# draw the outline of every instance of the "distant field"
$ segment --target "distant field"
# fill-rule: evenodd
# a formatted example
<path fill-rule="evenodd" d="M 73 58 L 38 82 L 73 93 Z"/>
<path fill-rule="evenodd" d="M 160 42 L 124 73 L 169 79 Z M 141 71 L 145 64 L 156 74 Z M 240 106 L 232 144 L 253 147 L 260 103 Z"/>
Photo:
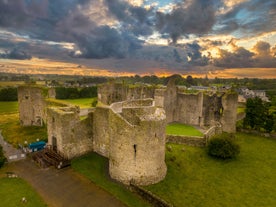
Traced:
<path fill-rule="evenodd" d="M 166 128 L 166 134 L 175 135 L 180 135 L 197 136 L 203 136 L 203 134 L 192 126 L 178 123 L 170 123 L 172 124 L 168 124 Z"/>
<path fill-rule="evenodd" d="M 241 153 L 236 159 L 228 161 L 223 161 L 211 158 L 207 154 L 204 148 L 192 147 L 174 144 L 169 144 L 172 150 L 166 152 L 166 162 L 168 169 L 166 179 L 157 184 L 145 188 L 171 203 L 176 207 L 202 207 L 211 206 L 218 207 L 222 206 L 226 207 L 241 206 L 271 207 L 276 205 L 276 150 L 276 140 L 247 134 L 237 133 L 236 139 L 241 148 Z"/>
<path fill-rule="evenodd" d="M 0 81 L 0 87 L 2 87 L 13 86 L 11 87 L 22 85 L 26 83 L 23 81 Z"/>
<path fill-rule="evenodd" d="M 21 85 L 23 85 L 26 83 L 23 81 L 0 81 L 0 87 L 6 87 L 8 86 L 13 87 Z M 40 85 L 44 85 L 45 83 L 45 81 L 36 81 L 36 84 Z"/>
<path fill-rule="evenodd" d="M 91 105 L 93 101 L 97 99 L 98 98 L 84 98 L 82 99 L 71 99 L 57 100 L 60 101 L 65 102 L 66 104 L 66 102 L 71 104 L 80 106 L 80 108 L 88 108 L 93 106 Z"/>
<path fill-rule="evenodd" d="M 3 114 L 19 113 L 18 112 L 18 103 L 17 101 L 15 102 L 0 102 L 0 115 Z"/>
<path fill-rule="evenodd" d="M 0 206 L 5 207 L 18 207 L 22 206 L 27 207 L 43 207 L 47 206 L 43 201 L 39 195 L 34 191 L 28 183 L 23 180 L 19 178 L 6 178 L 2 177 L 4 178 L 0 178 Z M 22 201 L 21 201 L 23 197 L 25 197 L 27 201 L 26 203 L 22 203 Z"/>

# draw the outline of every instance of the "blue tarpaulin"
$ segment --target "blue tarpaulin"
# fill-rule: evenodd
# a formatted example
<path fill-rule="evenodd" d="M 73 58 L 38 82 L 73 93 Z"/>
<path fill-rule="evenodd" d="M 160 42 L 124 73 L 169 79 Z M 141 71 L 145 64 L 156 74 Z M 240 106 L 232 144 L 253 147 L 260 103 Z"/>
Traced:
<path fill-rule="evenodd" d="M 44 148 L 46 144 L 46 142 L 44 141 L 37 141 L 39 142 L 34 142 L 30 144 L 29 145 L 29 150 L 30 148 L 32 152 L 38 151 L 44 149 Z"/>

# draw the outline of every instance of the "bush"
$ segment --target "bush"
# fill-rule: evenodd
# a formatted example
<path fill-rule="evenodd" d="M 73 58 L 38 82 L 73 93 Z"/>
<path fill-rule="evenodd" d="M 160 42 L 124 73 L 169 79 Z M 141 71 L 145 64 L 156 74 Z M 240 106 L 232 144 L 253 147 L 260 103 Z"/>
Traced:
<path fill-rule="evenodd" d="M 215 137 L 210 140 L 207 147 L 208 153 L 211 156 L 216 157 L 222 159 L 230 159 L 236 157 L 240 152 L 240 147 L 229 137 L 222 136 L 220 137 Z"/>
<path fill-rule="evenodd" d="M 3 166 L 6 161 L 6 159 L 3 152 L 2 146 L 0 144 L 0 168 Z"/>

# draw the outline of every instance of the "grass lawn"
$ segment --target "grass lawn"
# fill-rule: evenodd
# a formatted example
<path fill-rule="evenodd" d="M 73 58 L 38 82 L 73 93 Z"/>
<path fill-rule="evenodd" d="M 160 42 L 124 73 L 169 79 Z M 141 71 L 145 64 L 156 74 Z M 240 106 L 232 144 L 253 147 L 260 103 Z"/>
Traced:
<path fill-rule="evenodd" d="M 0 115 L 4 114 L 17 113 L 18 113 L 18 102 L 16 101 L 14 102 L 0 102 Z"/>
<path fill-rule="evenodd" d="M 46 127 L 31 126 L 27 127 L 21 127 L 19 121 L 18 106 L 17 102 L 0 102 L 0 129 L 5 140 L 12 144 L 17 148 L 18 144 L 23 144 L 25 140 L 29 143 L 36 141 L 38 139 L 42 140 L 46 140 L 47 138 L 47 131 Z"/>
<path fill-rule="evenodd" d="M 71 104 L 80 106 L 80 108 L 87 108 L 92 107 L 91 105 L 94 100 L 98 98 L 83 98 L 81 99 L 73 99 L 57 100 L 60 101 L 65 102 L 66 104 L 66 102 Z"/>
<path fill-rule="evenodd" d="M 73 169 L 82 174 L 92 181 L 92 182 L 101 187 L 112 194 L 128 206 L 131 207 L 150 207 L 150 205 L 144 201 L 142 200 L 137 196 L 129 191 L 123 186 L 115 182 L 112 182 L 108 176 L 107 168 L 108 166 L 108 161 L 106 158 L 102 157 L 95 153 L 91 153 L 89 154 L 81 157 L 74 160 L 73 160 L 71 164 Z"/>
<path fill-rule="evenodd" d="M 0 206 L 7 207 L 22 207 L 20 206 L 29 207 L 42 207 L 47 206 L 40 197 L 32 188 L 28 183 L 23 180 L 19 178 L 0 178 Z M 26 203 L 22 203 L 21 201 L 22 197 L 25 197 L 27 201 Z"/>
<path fill-rule="evenodd" d="M 237 113 L 244 113 L 245 111 L 245 107 L 238 107 L 237 109 Z"/>
<path fill-rule="evenodd" d="M 177 207 L 195 207 L 204 207 L 209 206 L 216 207 L 225 206 L 223 207 L 243 206 L 266 207 L 276 206 L 276 140 L 241 133 L 237 133 L 236 139 L 241 148 L 241 153 L 236 159 L 232 160 L 223 161 L 211 158 L 207 155 L 204 148 L 199 148 L 173 144 L 168 144 L 172 147 L 172 151 L 166 153 L 166 161 L 168 168 L 166 179 L 157 184 L 145 187 Z"/>
<path fill-rule="evenodd" d="M 167 125 L 166 130 L 166 134 L 175 135 L 180 135 L 197 136 L 203 136 L 203 134 L 192 126 L 179 123 L 171 123 Z"/>

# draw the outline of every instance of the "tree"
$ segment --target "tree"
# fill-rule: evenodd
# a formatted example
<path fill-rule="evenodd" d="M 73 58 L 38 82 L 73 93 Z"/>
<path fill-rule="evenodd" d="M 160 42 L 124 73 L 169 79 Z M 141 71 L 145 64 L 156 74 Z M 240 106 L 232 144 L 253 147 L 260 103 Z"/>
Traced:
<path fill-rule="evenodd" d="M 261 130 L 263 129 L 268 132 L 272 132 L 274 123 L 273 115 L 269 113 L 269 104 L 262 101 L 260 98 L 256 97 L 257 98 L 251 98 L 247 100 L 246 105 L 246 111 L 245 109 L 246 116 L 244 120 L 244 127 L 253 129 L 257 130 Z"/>
<path fill-rule="evenodd" d="M 190 86 L 195 85 L 195 82 L 192 76 L 190 75 L 189 74 L 186 78 L 187 84 Z"/>
<path fill-rule="evenodd" d="M 6 159 L 3 152 L 2 146 L 0 144 L 0 168 L 3 166 L 6 161 Z"/>

